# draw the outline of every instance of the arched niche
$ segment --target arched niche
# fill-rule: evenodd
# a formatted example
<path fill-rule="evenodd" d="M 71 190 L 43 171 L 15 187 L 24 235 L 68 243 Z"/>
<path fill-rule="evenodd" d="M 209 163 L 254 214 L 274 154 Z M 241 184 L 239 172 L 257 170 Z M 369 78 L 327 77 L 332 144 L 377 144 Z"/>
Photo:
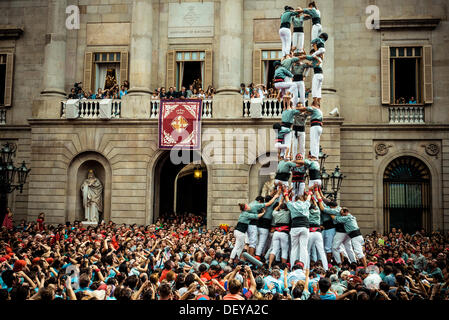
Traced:
<path fill-rule="evenodd" d="M 270 179 L 270 174 L 276 172 L 277 168 L 278 161 L 276 152 L 271 152 L 259 156 L 256 160 L 251 166 L 249 173 L 249 201 L 253 200 L 260 195 L 264 184 Z"/>
<path fill-rule="evenodd" d="M 103 213 L 101 213 L 100 220 L 110 221 L 111 217 L 111 193 L 112 171 L 108 161 L 102 154 L 95 152 L 85 152 L 77 155 L 71 162 L 68 169 L 67 202 L 66 217 L 67 221 L 84 220 L 84 211 L 82 203 L 81 186 L 83 182 L 87 177 L 88 171 L 92 169 L 96 177 L 100 180 L 103 185 Z"/>

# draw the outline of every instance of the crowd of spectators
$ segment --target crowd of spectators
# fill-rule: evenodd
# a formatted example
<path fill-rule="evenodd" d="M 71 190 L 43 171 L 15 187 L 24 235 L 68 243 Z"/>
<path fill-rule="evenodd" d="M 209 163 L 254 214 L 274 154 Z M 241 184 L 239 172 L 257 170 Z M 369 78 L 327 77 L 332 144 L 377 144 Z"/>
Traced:
<path fill-rule="evenodd" d="M 410 97 L 410 100 L 409 98 L 407 103 L 407 100 L 403 97 L 399 97 L 401 98 L 396 99 L 396 104 L 417 104 L 417 102 L 415 98 L 414 97 Z"/>
<path fill-rule="evenodd" d="M 98 88 L 95 94 L 92 90 L 87 91 L 83 90 L 81 83 L 77 83 L 71 90 L 70 94 L 68 95 L 68 99 L 122 99 L 122 97 L 128 94 L 129 87 L 129 83 L 126 79 L 120 87 L 117 83 L 106 89 Z"/>
<path fill-rule="evenodd" d="M 209 85 L 205 91 L 202 87 L 201 80 L 197 79 L 190 85 L 188 89 L 184 86 L 182 86 L 180 91 L 176 91 L 176 88 L 172 87 L 169 87 L 168 90 L 164 87 L 155 88 L 152 94 L 152 99 L 212 99 L 216 92 L 215 88 Z"/>
<path fill-rule="evenodd" d="M 45 214 L 40 214 L 37 222 L 22 221 L 15 226 L 8 222 L 3 225 L 0 235 L 0 300 L 122 300 L 353 300 L 449 300 L 448 281 L 449 234 L 437 232 L 427 233 L 423 230 L 409 235 L 393 228 L 389 234 L 383 235 L 374 232 L 365 236 L 365 250 L 368 263 L 367 267 L 344 260 L 339 266 L 332 263 L 327 273 L 319 263 L 311 262 L 310 269 L 305 271 L 301 261 L 292 266 L 277 261 L 270 270 L 265 263 L 261 268 L 244 261 L 234 264 L 229 262 L 231 251 L 235 243 L 233 228 L 226 225 L 208 230 L 202 222 L 202 218 L 191 214 L 168 219 L 161 218 L 152 225 L 145 226 L 118 224 L 111 222 L 87 227 L 78 222 L 55 225 L 45 224 Z"/>

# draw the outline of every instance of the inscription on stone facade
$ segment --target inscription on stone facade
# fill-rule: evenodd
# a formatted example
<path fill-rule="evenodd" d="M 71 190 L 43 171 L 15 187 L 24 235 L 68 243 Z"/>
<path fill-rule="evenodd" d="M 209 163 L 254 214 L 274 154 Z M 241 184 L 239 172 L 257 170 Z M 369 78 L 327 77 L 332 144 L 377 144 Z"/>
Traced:
<path fill-rule="evenodd" d="M 170 3 L 169 6 L 168 29 L 168 38 L 200 37 L 212 37 L 214 34 L 214 2 L 195 3 L 189 2 L 187 3 Z"/>

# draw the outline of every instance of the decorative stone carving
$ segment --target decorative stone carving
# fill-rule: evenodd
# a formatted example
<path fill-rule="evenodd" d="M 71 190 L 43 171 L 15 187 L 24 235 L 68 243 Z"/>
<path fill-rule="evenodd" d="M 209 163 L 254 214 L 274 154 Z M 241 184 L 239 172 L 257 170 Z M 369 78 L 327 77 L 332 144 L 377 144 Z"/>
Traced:
<path fill-rule="evenodd" d="M 376 159 L 378 159 L 378 156 L 384 156 L 388 153 L 388 149 L 392 147 L 392 145 L 387 145 L 384 143 L 377 143 L 375 147 Z"/>
<path fill-rule="evenodd" d="M 422 145 L 423 148 L 424 146 L 426 153 L 430 156 L 435 156 L 438 160 L 438 157 L 437 157 L 440 151 L 440 149 L 438 145 L 434 143 L 430 143 L 426 145 Z"/>

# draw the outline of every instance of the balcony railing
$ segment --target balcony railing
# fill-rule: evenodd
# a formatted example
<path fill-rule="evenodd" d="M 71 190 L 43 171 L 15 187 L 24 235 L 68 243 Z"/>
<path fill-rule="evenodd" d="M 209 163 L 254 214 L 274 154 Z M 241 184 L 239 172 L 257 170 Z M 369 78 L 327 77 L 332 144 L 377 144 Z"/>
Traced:
<path fill-rule="evenodd" d="M 213 116 L 213 100 L 211 99 L 203 99 L 202 102 L 202 118 L 212 118 Z M 159 116 L 160 104 L 160 100 L 158 99 L 152 99 L 151 102 L 150 118 L 153 119 L 157 119 Z"/>
<path fill-rule="evenodd" d="M 275 99 L 254 99 L 250 100 L 243 100 L 243 118 L 280 118 L 282 114 L 282 103 Z"/>
<path fill-rule="evenodd" d="M 79 101 L 79 114 L 78 119 L 103 119 L 105 118 L 100 116 L 100 102 L 104 100 L 89 100 L 85 99 Z M 111 119 L 120 118 L 121 110 L 121 100 L 111 100 Z M 61 101 L 61 118 L 66 118 L 66 101 Z"/>
<path fill-rule="evenodd" d="M 399 106 L 397 107 L 389 107 L 389 124 L 417 124 L 425 122 L 424 115 L 424 106 Z"/>

